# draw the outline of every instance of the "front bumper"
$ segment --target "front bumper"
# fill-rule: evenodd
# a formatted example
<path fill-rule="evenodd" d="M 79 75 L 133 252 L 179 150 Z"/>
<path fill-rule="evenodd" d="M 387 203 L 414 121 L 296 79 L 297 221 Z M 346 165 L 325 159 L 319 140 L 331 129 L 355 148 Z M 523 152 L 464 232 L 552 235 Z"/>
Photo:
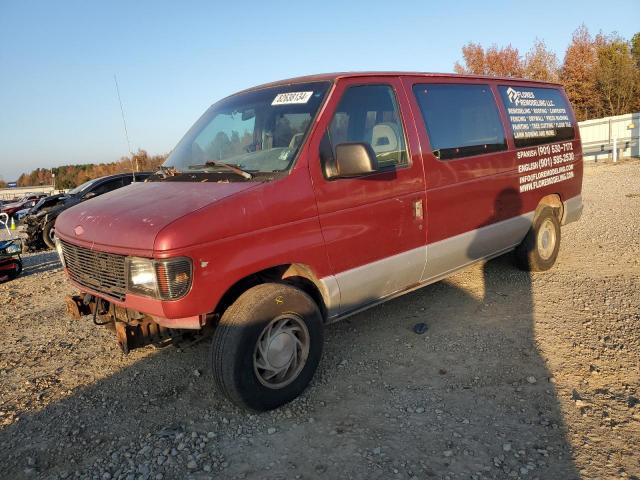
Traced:
<path fill-rule="evenodd" d="M 202 328 L 206 322 L 206 315 L 199 315 L 176 318 L 166 318 L 163 314 L 162 301 L 129 293 L 128 292 L 125 301 L 120 301 L 90 289 L 74 281 L 67 275 L 68 281 L 76 287 L 81 292 L 82 296 L 88 294 L 93 297 L 99 298 L 105 302 L 115 305 L 124 311 L 129 311 L 135 314 L 140 314 L 147 316 L 160 326 L 172 329 L 184 329 L 197 330 Z M 75 317 L 90 314 L 78 312 L 78 315 L 73 311 L 69 310 L 70 314 Z"/>

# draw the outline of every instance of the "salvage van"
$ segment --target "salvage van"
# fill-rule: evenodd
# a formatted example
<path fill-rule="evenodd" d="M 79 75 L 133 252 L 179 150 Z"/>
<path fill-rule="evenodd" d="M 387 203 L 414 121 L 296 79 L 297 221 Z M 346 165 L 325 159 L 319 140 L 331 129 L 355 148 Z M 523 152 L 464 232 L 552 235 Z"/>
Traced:
<path fill-rule="evenodd" d="M 581 216 L 582 152 L 575 118 L 561 85 L 506 78 L 414 73 L 341 73 L 297 78 L 255 87 L 230 96 L 212 105 L 178 144 L 159 171 L 144 181 L 80 204 L 62 213 L 55 224 L 57 249 L 68 276 L 81 293 L 67 299 L 68 310 L 77 317 L 90 315 L 95 323 L 112 327 L 123 351 L 195 334 L 211 335 L 210 362 L 216 387 L 238 405 L 258 411 L 275 408 L 297 397 L 311 381 L 322 354 L 324 325 L 441 279 L 470 264 L 515 250 L 516 264 L 528 271 L 544 271 L 554 266 L 560 246 L 561 227 Z"/>

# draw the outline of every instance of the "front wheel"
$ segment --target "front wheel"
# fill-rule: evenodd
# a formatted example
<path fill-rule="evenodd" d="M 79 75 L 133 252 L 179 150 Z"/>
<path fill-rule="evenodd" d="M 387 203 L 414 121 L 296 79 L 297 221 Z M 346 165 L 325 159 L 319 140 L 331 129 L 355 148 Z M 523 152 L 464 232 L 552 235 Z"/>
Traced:
<path fill-rule="evenodd" d="M 55 249 L 55 221 L 50 221 L 43 227 L 43 240 L 46 245 L 51 249 Z"/>
<path fill-rule="evenodd" d="M 518 265 L 522 270 L 529 271 L 545 271 L 551 268 L 554 264 L 557 258 L 560 246 L 561 232 L 559 220 L 551 208 L 545 207 L 535 219 L 532 226 L 523 241 L 516 249 L 516 260 Z"/>
<path fill-rule="evenodd" d="M 224 313 L 213 335 L 210 356 L 214 380 L 219 390 L 237 405 L 257 411 L 271 410 L 289 402 L 301 394 L 311 380 L 321 358 L 323 343 L 323 320 L 317 305 L 309 295 L 293 286 L 282 284 L 268 283 L 253 287 L 242 294 Z"/>

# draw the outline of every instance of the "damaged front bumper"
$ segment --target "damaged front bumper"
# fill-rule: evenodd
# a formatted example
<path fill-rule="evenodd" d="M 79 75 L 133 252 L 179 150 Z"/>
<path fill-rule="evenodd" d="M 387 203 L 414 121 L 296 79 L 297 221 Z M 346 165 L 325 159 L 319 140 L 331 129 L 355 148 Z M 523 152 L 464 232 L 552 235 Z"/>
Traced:
<path fill-rule="evenodd" d="M 86 316 L 91 316 L 96 325 L 106 326 L 115 330 L 118 343 L 125 354 L 134 349 L 150 345 L 163 346 L 169 343 L 175 343 L 177 340 L 203 333 L 208 320 L 207 315 L 200 315 L 186 318 L 170 319 L 133 310 L 101 298 L 92 294 L 88 293 L 83 295 L 66 296 L 67 313 L 74 318 L 79 319 Z"/>

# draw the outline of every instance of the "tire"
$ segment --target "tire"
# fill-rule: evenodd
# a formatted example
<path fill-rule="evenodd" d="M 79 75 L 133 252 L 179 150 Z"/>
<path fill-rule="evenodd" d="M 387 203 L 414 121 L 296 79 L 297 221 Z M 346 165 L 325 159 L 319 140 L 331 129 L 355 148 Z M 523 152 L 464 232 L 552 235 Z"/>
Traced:
<path fill-rule="evenodd" d="M 51 249 L 55 249 L 55 243 L 53 239 L 55 234 L 55 221 L 50 221 L 44 226 L 42 236 L 45 245 Z"/>
<path fill-rule="evenodd" d="M 251 288 L 245 292 L 226 310 L 214 332 L 211 344 L 210 359 L 215 384 L 219 390 L 238 406 L 256 411 L 264 411 L 276 408 L 293 400 L 303 392 L 310 382 L 321 359 L 323 344 L 323 319 L 318 307 L 312 298 L 304 292 L 290 285 L 271 283 L 266 283 Z M 283 369 L 276 376 L 273 365 Z"/>
<path fill-rule="evenodd" d="M 555 264 L 560 247 L 561 233 L 559 220 L 550 207 L 544 207 L 534 221 L 532 226 L 523 241 L 516 249 L 516 261 L 519 268 L 525 271 L 545 271 L 551 268 Z"/>

